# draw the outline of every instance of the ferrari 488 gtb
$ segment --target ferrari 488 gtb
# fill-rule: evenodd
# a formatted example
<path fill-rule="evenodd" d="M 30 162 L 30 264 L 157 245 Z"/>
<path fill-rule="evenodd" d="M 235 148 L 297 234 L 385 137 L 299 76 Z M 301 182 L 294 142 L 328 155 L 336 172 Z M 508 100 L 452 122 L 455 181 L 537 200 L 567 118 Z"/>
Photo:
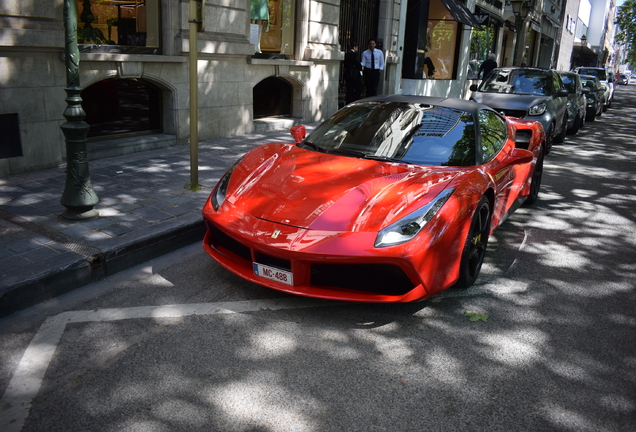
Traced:
<path fill-rule="evenodd" d="M 203 246 L 208 254 L 224 267 L 246 280 L 281 291 L 309 297 L 370 302 L 403 302 L 421 300 L 454 285 L 464 287 L 472 285 L 480 273 L 490 234 L 521 204 L 536 201 L 541 180 L 546 137 L 540 122 L 505 117 L 486 106 L 466 100 L 396 95 L 368 98 L 344 107 L 306 136 L 304 126 L 291 128 L 296 143 L 269 143 L 244 154 L 221 178 L 204 206 L 203 215 L 207 228 Z"/>

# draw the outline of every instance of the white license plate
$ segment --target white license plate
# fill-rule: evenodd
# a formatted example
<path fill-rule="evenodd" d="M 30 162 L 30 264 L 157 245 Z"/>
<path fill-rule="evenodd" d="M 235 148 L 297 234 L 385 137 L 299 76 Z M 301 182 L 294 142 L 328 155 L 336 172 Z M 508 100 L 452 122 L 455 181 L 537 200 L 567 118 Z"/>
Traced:
<path fill-rule="evenodd" d="M 253 263 L 254 274 L 262 277 L 292 286 L 293 286 L 293 276 L 291 272 L 272 267 L 257 263 Z"/>

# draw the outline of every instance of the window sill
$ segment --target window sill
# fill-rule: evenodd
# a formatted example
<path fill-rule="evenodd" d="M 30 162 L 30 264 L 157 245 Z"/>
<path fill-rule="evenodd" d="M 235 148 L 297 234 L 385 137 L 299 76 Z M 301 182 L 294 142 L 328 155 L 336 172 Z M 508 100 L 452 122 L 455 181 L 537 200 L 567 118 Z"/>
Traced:
<path fill-rule="evenodd" d="M 277 59 L 265 59 L 261 58 L 247 57 L 247 64 L 260 65 L 276 65 L 299 66 L 304 66 L 308 67 L 313 65 L 314 63 L 310 61 L 289 60 Z"/>
<path fill-rule="evenodd" d="M 121 54 L 99 53 L 80 53 L 80 61 L 106 61 L 129 62 L 165 63 L 184 63 L 188 61 L 188 57 L 180 56 L 170 56 L 146 54 Z"/>

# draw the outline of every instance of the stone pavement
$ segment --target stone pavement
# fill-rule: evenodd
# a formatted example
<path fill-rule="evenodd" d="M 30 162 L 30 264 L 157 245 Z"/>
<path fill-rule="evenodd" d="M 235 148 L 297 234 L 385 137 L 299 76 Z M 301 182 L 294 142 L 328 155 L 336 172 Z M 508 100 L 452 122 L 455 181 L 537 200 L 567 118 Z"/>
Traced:
<path fill-rule="evenodd" d="M 204 228 L 201 213 L 204 203 L 217 181 L 234 160 L 259 144 L 276 141 L 293 142 L 288 129 L 268 131 L 201 142 L 199 148 L 199 192 L 185 188 L 190 182 L 190 148 L 185 145 L 96 160 L 89 163 L 90 177 L 100 202 L 95 206 L 101 217 L 91 221 L 69 222 L 59 217 L 65 209 L 60 203 L 66 176 L 63 169 L 55 168 L 0 178 L 0 318 L 185 246 L 203 240 Z"/>

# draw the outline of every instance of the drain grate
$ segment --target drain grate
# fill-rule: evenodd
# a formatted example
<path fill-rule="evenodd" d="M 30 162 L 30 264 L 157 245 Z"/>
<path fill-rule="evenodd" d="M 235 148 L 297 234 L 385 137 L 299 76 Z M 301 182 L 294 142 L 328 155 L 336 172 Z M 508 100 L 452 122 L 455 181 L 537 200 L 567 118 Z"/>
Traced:
<path fill-rule="evenodd" d="M 72 251 L 84 256 L 92 264 L 102 261 L 102 250 L 79 242 L 68 236 L 50 228 L 4 210 L 0 208 L 0 218 L 6 221 L 54 241 Z"/>

